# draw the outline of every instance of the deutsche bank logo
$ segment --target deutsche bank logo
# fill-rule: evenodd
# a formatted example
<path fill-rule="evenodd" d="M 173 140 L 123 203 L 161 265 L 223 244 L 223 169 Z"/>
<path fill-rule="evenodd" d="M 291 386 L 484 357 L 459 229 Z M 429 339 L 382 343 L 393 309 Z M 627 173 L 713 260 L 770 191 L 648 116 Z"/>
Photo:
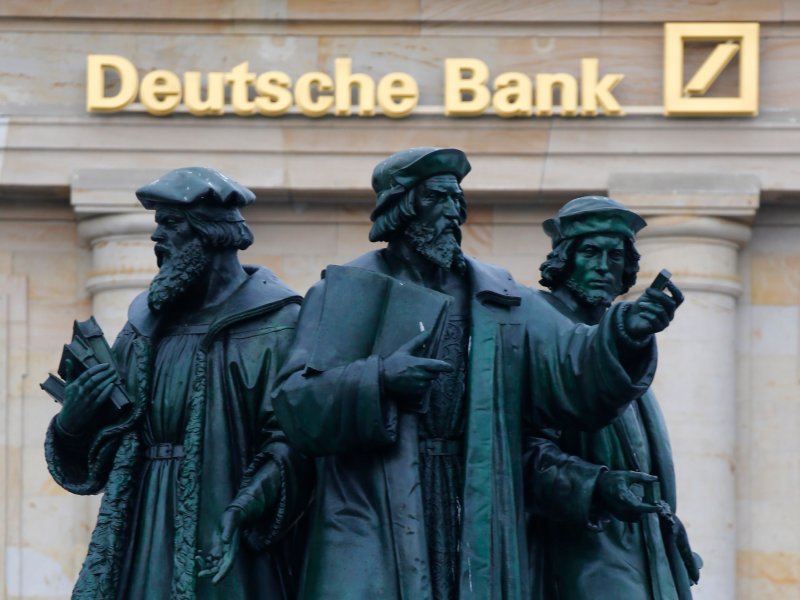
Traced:
<path fill-rule="evenodd" d="M 758 114 L 759 50 L 759 23 L 665 23 L 664 28 L 664 114 L 668 116 L 754 116 Z M 737 96 L 719 97 L 704 96 L 708 90 L 723 72 L 738 56 L 738 70 L 739 92 Z M 685 47 L 687 43 L 715 43 L 714 48 L 694 73 L 685 73 Z"/>

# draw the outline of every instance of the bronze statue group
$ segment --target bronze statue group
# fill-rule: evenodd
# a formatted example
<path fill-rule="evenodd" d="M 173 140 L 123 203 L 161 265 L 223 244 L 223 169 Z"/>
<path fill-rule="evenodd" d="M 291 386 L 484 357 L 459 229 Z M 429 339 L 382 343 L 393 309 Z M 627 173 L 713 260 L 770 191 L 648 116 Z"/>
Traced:
<path fill-rule="evenodd" d="M 76 494 L 105 493 L 73 599 L 158 599 L 451 600 L 686 599 L 699 576 L 700 558 L 691 552 L 683 525 L 675 515 L 675 479 L 667 433 L 658 403 L 649 389 L 656 369 L 656 334 L 667 327 L 683 297 L 671 281 L 648 288 L 633 302 L 613 302 L 635 284 L 639 260 L 634 241 L 645 220 L 615 201 L 598 195 L 574 199 L 543 224 L 553 248 L 540 267 L 543 292 L 517 284 L 507 271 L 462 254 L 460 242 L 468 207 L 460 184 L 471 168 L 466 155 L 458 149 L 412 148 L 390 156 L 375 167 L 372 182 L 376 197 L 369 240 L 387 244 L 342 266 L 330 266 L 303 300 L 266 268 L 241 265 L 237 255 L 254 241 L 240 210 L 255 200 L 253 192 L 210 168 L 180 168 L 137 190 L 137 198 L 156 215 L 153 238 L 159 271 L 148 289 L 131 303 L 127 322 L 112 348 L 114 364 L 100 364 L 68 379 L 63 405 L 47 431 L 45 447 L 49 469 L 59 485 Z M 116 411 L 106 408 L 112 388 L 119 383 L 127 390 L 132 406 Z"/>

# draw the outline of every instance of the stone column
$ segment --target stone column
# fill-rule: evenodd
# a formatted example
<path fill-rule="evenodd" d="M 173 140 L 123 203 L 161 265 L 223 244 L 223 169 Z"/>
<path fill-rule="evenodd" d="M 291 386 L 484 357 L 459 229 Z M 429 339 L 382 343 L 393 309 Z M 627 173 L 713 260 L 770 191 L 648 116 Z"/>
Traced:
<path fill-rule="evenodd" d="M 146 288 L 157 270 L 151 235 L 155 227 L 153 213 L 142 209 L 133 193 L 140 186 L 155 179 L 159 173 L 137 170 L 85 170 L 74 173 L 71 193 L 71 202 L 80 220 L 78 227 L 80 237 L 92 249 L 92 264 L 85 287 L 92 297 L 92 311 L 111 344 L 126 321 L 128 306 L 135 296 Z"/>
<path fill-rule="evenodd" d="M 80 238 L 92 248 L 92 267 L 85 285 L 92 298 L 92 312 L 104 331 L 111 344 L 126 321 L 128 306 L 137 294 L 146 289 L 157 269 L 153 246 L 150 236 L 154 228 L 153 213 L 122 213 L 92 217 L 80 222 L 78 227 Z"/>
<path fill-rule="evenodd" d="M 678 513 L 687 527 L 695 551 L 702 554 L 705 564 L 695 596 L 699 600 L 728 600 L 736 596 L 736 395 L 737 361 L 736 343 L 737 299 L 741 292 L 738 259 L 739 250 L 749 241 L 752 220 L 759 201 L 758 181 L 748 176 L 638 174 L 612 176 L 608 194 L 645 216 L 649 225 L 640 233 L 637 245 L 642 256 L 638 285 L 632 295 L 638 295 L 662 268 L 667 268 L 687 298 L 669 329 L 658 336 L 659 364 L 654 389 L 665 415 L 671 438 L 678 485 Z"/>

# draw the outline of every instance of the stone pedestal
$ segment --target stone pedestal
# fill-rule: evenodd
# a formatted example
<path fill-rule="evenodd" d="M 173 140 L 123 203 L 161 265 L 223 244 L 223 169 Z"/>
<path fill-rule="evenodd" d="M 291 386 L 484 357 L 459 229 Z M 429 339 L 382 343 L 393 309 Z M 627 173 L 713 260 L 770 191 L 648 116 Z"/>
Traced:
<path fill-rule="evenodd" d="M 608 194 L 644 215 L 649 225 L 639 234 L 637 245 L 642 256 L 638 285 L 630 295 L 636 296 L 650 283 L 661 268 L 667 268 L 686 297 L 669 329 L 658 336 L 659 364 L 654 388 L 670 430 L 678 484 L 678 513 L 686 525 L 695 549 L 706 562 L 694 597 L 700 600 L 728 600 L 736 595 L 736 463 L 737 431 L 736 408 L 737 355 L 736 339 L 737 301 L 741 291 L 738 262 L 739 250 L 750 240 L 750 221 L 758 204 L 758 185 L 748 177 L 691 176 L 638 176 L 632 177 L 613 177 Z"/>

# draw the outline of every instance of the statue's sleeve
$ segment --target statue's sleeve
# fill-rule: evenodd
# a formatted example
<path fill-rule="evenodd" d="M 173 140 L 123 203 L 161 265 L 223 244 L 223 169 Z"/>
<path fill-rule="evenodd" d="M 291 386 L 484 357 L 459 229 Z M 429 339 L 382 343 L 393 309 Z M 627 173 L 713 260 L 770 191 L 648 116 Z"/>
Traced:
<path fill-rule="evenodd" d="M 601 428 L 618 416 L 630 402 L 642 395 L 650 387 L 656 368 L 656 349 L 654 335 L 642 342 L 635 342 L 624 334 L 622 320 L 625 304 L 613 305 L 597 326 L 590 326 L 574 323 L 541 300 L 534 307 L 534 313 L 527 326 L 529 369 L 534 420 L 538 427 L 571 428 L 591 431 Z"/>
<path fill-rule="evenodd" d="M 596 530 L 602 529 L 605 521 L 603 515 L 598 513 L 593 505 L 594 490 L 598 478 L 607 468 L 603 466 L 590 463 L 561 449 L 551 435 L 541 430 L 537 435 L 527 437 L 524 458 L 524 467 L 526 502 L 527 509 L 534 515 L 548 520 Z"/>
<path fill-rule="evenodd" d="M 375 355 L 321 372 L 308 369 L 307 364 L 317 339 L 315 335 L 321 318 L 324 293 L 324 281 L 314 286 L 308 293 L 301 312 L 296 337 L 288 359 L 279 377 L 279 385 L 274 398 L 275 412 L 289 439 L 307 454 L 317 456 L 344 452 L 393 443 L 397 435 L 397 406 L 382 395 L 380 380 L 380 359 Z M 354 315 L 351 323 L 343 323 L 340 335 L 357 335 L 358 315 Z"/>
<path fill-rule="evenodd" d="M 274 318 L 275 324 L 273 330 L 264 335 L 262 346 L 265 350 L 259 376 L 261 401 L 259 412 L 258 439 L 253 458 L 244 473 L 240 488 L 231 505 L 240 508 L 245 514 L 250 528 L 246 530 L 245 537 L 251 546 L 261 549 L 280 538 L 303 513 L 310 501 L 314 477 L 313 460 L 302 453 L 290 443 L 275 417 L 271 397 L 280 367 L 284 362 L 295 333 L 295 325 L 297 317 L 297 305 L 293 304 L 283 308 Z"/>
<path fill-rule="evenodd" d="M 96 494 L 103 491 L 113 466 L 116 454 L 124 435 L 132 429 L 134 420 L 138 417 L 138 412 L 135 408 L 122 422 L 97 429 L 83 436 L 72 436 L 59 427 L 55 415 L 50 423 L 45 437 L 45 455 L 49 471 L 57 483 L 69 492 L 82 495 Z M 131 379 L 137 363 L 133 358 L 133 348 L 137 343 L 135 333 L 128 323 L 118 337 L 112 349 L 115 361 L 126 373 L 121 376 Z M 148 348 L 143 344 L 141 353 L 145 361 Z"/>

